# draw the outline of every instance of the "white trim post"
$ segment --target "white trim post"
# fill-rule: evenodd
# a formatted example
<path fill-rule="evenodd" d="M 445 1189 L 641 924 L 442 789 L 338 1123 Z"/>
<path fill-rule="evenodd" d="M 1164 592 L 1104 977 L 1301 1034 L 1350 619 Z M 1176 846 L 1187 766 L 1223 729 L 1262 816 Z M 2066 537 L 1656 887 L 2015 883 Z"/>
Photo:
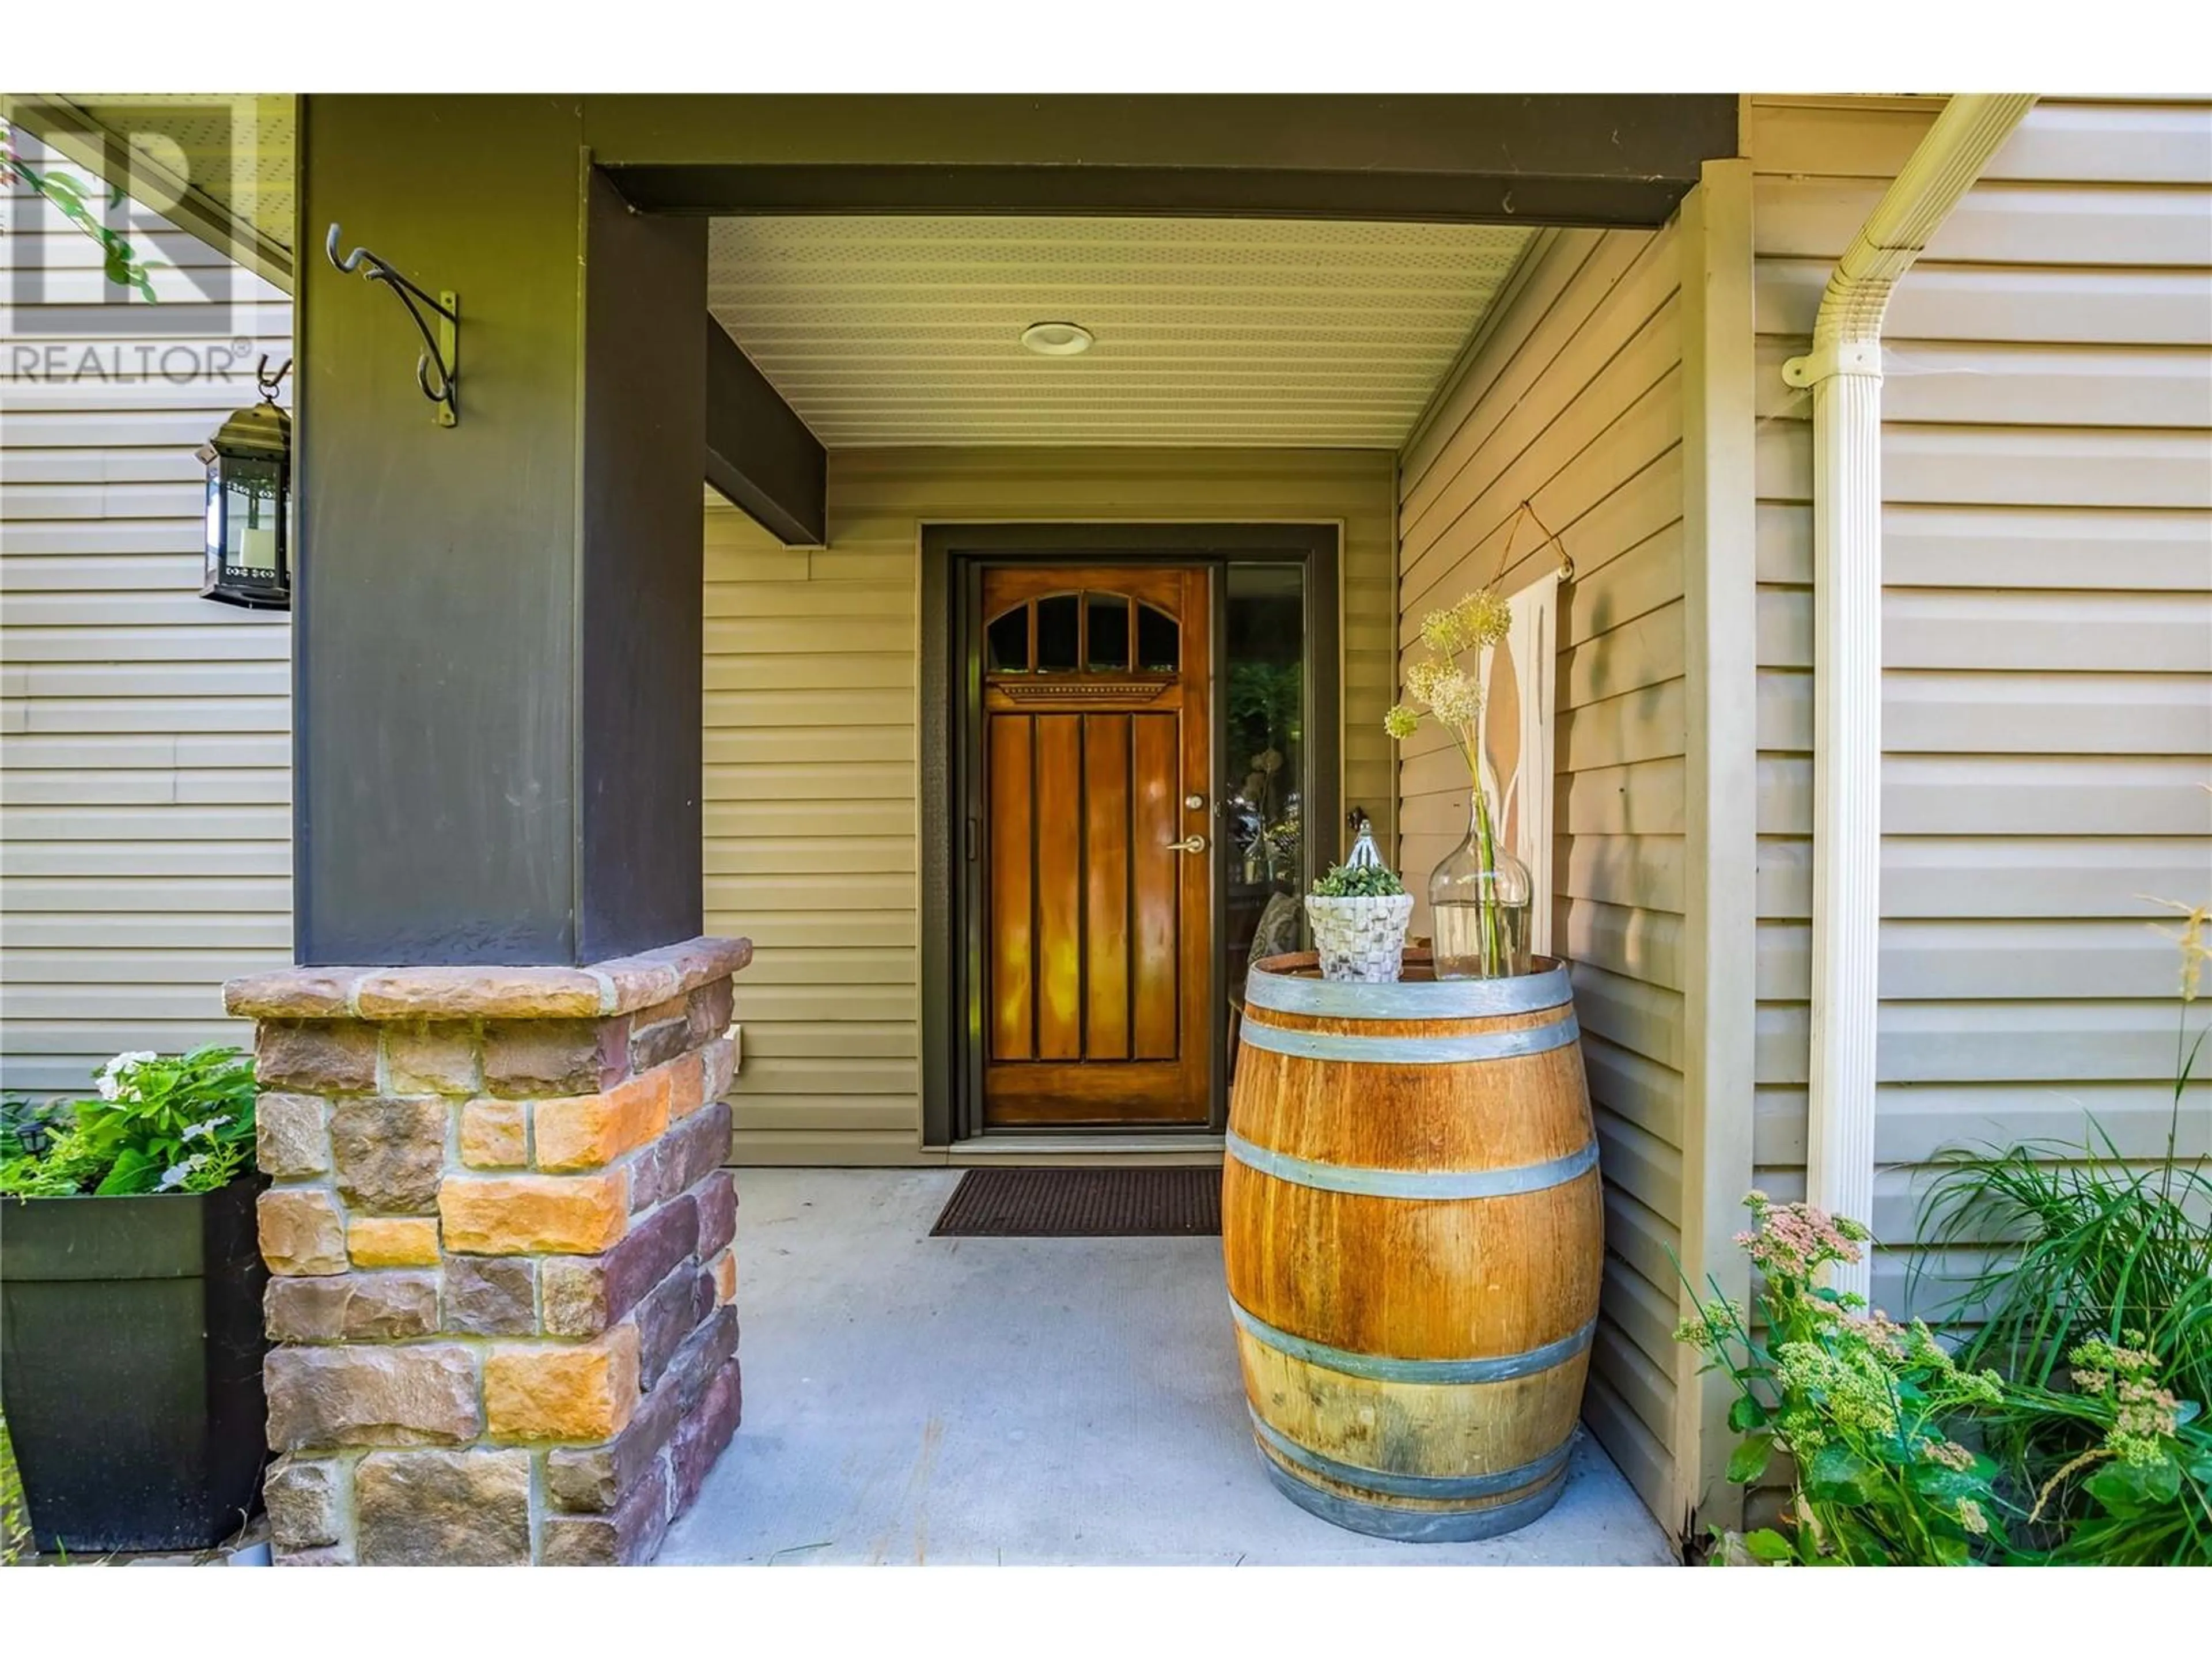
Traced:
<path fill-rule="evenodd" d="M 1680 236 L 1683 355 L 1685 677 L 1688 704 L 1686 763 L 1684 969 L 1685 1112 L 1680 1259 L 1696 1295 L 1680 1291 L 1685 1319 L 1712 1284 L 1739 1304 L 1749 1297 L 1749 1265 L 1730 1240 L 1741 1222 L 1738 1204 L 1752 1182 L 1756 981 L 1756 660 L 1755 376 L 1751 161 L 1706 161 L 1700 183 L 1682 202 Z M 1741 1525 L 1742 1489 L 1723 1476 L 1736 1437 L 1725 1420 L 1733 1394 L 1722 1373 L 1698 1374 L 1702 1355 L 1678 1344 L 1674 1368 L 1674 1511 L 1688 1530 Z"/>

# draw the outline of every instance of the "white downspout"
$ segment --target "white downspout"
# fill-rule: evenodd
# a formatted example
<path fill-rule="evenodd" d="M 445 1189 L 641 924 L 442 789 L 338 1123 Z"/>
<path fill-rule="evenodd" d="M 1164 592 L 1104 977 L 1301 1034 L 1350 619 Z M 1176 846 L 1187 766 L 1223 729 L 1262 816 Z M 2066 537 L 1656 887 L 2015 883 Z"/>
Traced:
<path fill-rule="evenodd" d="M 1969 94 L 1952 97 L 1833 270 L 1819 309 L 1811 352 L 1784 364 L 1785 380 L 1814 392 L 1814 819 L 1808 1188 L 1809 1201 L 1832 1212 L 1870 1222 L 1874 1189 L 1881 847 L 1881 328 L 1892 291 L 2033 102 L 2033 95 Z M 1870 1262 L 1836 1269 L 1835 1288 L 1868 1294 Z"/>

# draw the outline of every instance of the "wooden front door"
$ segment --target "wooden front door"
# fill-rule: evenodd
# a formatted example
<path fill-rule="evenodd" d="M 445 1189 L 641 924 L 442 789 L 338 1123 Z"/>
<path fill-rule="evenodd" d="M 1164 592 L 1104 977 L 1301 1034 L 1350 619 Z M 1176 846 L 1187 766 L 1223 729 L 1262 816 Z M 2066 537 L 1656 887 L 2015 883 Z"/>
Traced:
<path fill-rule="evenodd" d="M 1212 950 L 1209 572 L 1201 567 L 987 568 L 981 578 L 982 970 L 981 1091 L 985 1127 L 1205 1124 L 1211 1105 Z"/>

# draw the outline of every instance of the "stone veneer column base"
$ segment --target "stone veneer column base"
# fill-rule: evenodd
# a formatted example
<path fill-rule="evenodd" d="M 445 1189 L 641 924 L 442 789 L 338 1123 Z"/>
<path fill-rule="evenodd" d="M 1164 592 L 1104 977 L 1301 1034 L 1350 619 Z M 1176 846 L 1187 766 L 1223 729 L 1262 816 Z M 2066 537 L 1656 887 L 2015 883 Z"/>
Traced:
<path fill-rule="evenodd" d="M 703 939 L 586 968 L 301 969 L 231 981 L 226 1006 L 256 1019 L 259 1164 L 274 1183 L 259 1199 L 260 1246 L 271 1273 L 266 1295 L 270 1470 L 264 1489 L 276 1561 L 291 1564 L 588 1564 L 647 1561 L 733 1434 L 740 1417 L 729 1109 L 721 1100 L 735 1070 L 731 976 L 750 959 L 747 940 Z"/>

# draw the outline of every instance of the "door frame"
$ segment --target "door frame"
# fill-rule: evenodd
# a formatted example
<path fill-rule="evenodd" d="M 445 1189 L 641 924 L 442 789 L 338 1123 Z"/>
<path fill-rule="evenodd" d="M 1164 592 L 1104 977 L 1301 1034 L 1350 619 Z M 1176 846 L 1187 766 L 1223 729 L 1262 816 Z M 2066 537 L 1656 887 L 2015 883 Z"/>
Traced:
<path fill-rule="evenodd" d="M 1207 1123 L 1187 1128 L 1029 1128 L 987 1132 L 981 1127 L 980 1057 L 981 892 L 966 852 L 967 819 L 979 812 L 980 769 L 969 748 L 979 723 L 965 718 L 981 685 L 966 670 L 976 658 L 969 592 L 985 563 L 1205 564 L 1212 567 L 1212 774 L 1207 794 L 1217 808 L 1224 795 L 1224 571 L 1236 562 L 1304 565 L 1308 618 L 1304 684 L 1305 779 L 1310 825 L 1333 825 L 1340 813 L 1341 683 L 1339 571 L 1342 526 L 1338 522 L 1051 523 L 926 524 L 921 528 L 920 613 L 920 840 L 921 1077 L 925 1147 L 1017 1138 L 1097 1141 L 1218 1136 L 1226 1126 L 1226 1004 L 1219 981 L 1226 921 L 1224 884 L 1213 882 L 1210 994 L 1211 1099 Z"/>

